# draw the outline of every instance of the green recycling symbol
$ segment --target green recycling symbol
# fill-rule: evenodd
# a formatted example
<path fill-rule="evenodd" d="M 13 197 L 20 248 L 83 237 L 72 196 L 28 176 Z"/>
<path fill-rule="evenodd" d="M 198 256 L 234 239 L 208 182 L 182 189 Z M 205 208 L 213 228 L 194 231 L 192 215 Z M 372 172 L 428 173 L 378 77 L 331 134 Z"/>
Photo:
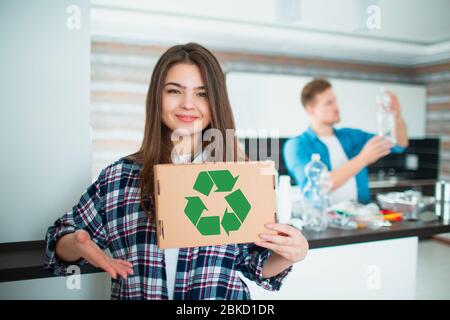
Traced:
<path fill-rule="evenodd" d="M 196 227 L 201 234 L 206 236 L 211 235 L 220 235 L 220 224 L 228 235 L 230 231 L 234 231 L 238 230 L 250 211 L 251 206 L 240 189 L 232 191 L 235 184 L 239 176 L 235 177 L 227 170 L 214 170 L 212 171 L 201 171 L 198 175 L 194 184 L 193 189 L 207 197 L 208 197 L 214 185 L 217 186 L 215 192 L 229 192 L 224 197 L 230 208 L 226 207 L 221 220 L 219 216 L 208 216 L 202 217 L 203 210 L 208 210 L 202 200 L 199 196 L 189 196 L 184 198 L 188 201 L 184 210 L 185 214 Z"/>

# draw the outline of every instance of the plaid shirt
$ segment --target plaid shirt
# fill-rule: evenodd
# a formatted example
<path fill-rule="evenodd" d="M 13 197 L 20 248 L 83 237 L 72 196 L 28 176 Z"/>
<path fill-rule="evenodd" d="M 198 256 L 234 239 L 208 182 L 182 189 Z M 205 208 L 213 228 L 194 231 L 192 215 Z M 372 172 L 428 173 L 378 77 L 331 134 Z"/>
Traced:
<path fill-rule="evenodd" d="M 101 171 L 97 180 L 89 186 L 77 204 L 54 223 L 48 230 L 46 236 L 46 252 L 44 268 L 58 275 L 64 276 L 70 274 L 66 269 L 73 264 L 81 265 L 87 262 L 83 259 L 75 263 L 67 263 L 58 259 L 55 253 L 56 241 L 66 234 L 82 229 L 86 230 L 97 245 L 104 250 L 108 248 L 114 258 L 126 260 L 133 264 L 134 275 L 129 275 L 126 280 L 120 277 L 111 280 L 111 299 L 168 299 L 164 250 L 158 248 L 157 243 L 155 218 L 146 216 L 140 205 L 139 175 L 141 166 L 124 158 L 121 158 Z M 251 243 L 185 248 L 179 250 L 174 292 L 174 299 L 251 299 L 247 285 L 239 277 L 238 272 L 267 290 L 279 290 L 284 279 L 292 269 L 292 266 L 270 278 L 262 278 L 262 267 L 271 254 L 271 251 Z M 149 199 L 146 205 L 153 209 L 152 203 Z"/>

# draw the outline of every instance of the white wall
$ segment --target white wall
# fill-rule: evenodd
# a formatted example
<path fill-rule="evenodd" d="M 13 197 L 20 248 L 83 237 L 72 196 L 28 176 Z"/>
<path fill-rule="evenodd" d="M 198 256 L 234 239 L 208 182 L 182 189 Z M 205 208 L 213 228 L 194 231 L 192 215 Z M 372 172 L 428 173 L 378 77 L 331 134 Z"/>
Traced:
<path fill-rule="evenodd" d="M 283 285 L 279 291 L 267 291 L 242 276 L 249 288 L 253 299 L 260 300 L 289 299 L 345 299 L 415 299 L 418 237 L 403 238 L 378 241 L 313 249 L 309 251 L 307 257 L 301 262 L 295 264 L 292 271 L 286 278 Z"/>
<path fill-rule="evenodd" d="M 0 37 L 1 41 L 0 60 L 1 67 L 0 80 L 0 143 L 1 149 L 0 168 L 0 242 L 10 242 L 34 240 L 43 240 L 47 227 L 79 200 L 80 196 L 91 181 L 91 143 L 89 117 L 90 87 L 90 59 L 89 0 L 63 1 L 44 0 L 36 1 L 2 0 L 0 6 Z M 70 15 L 66 12 L 68 5 L 76 4 L 80 9 L 81 29 L 70 30 L 66 24 Z"/>
<path fill-rule="evenodd" d="M 447 0 L 433 0 L 432 4 L 422 0 L 398 0 L 394 1 L 384 0 L 298 0 L 290 1 L 268 0 L 249 0 L 243 1 L 239 0 L 217 1 L 212 7 L 209 0 L 181 0 L 159 1 L 125 0 L 92 0 L 93 6 L 110 7 L 124 9 L 133 9 L 139 12 L 157 12 L 161 14 L 173 15 L 177 17 L 183 16 L 200 17 L 204 19 L 213 18 L 219 21 L 243 21 L 247 24 L 252 23 L 259 24 L 263 26 L 271 25 L 286 26 L 301 29 L 353 35 L 358 31 L 366 37 L 374 37 L 417 42 L 427 42 L 431 43 L 448 39 L 448 31 L 450 27 L 450 22 L 447 18 L 450 5 Z M 366 11 L 369 5 L 377 5 L 381 8 L 381 29 L 371 29 L 369 33 L 356 28 L 364 26 L 369 15 Z M 291 15 L 294 19 L 284 19 L 287 14 Z M 222 29 L 223 34 L 230 30 Z M 212 28 L 216 26 L 208 26 Z"/>
<path fill-rule="evenodd" d="M 296 135 L 304 131 L 308 127 L 309 119 L 300 102 L 300 93 L 305 84 L 313 78 L 300 76 L 256 73 L 230 72 L 227 76 L 227 84 L 237 128 L 246 130 L 250 129 L 259 130 L 279 130 L 280 137 L 288 137 Z M 381 87 L 385 87 L 397 93 L 402 106 L 403 114 L 408 127 L 409 137 L 425 137 L 426 88 L 422 85 L 396 84 L 368 81 L 334 79 L 330 78 L 340 106 L 342 120 L 338 127 L 350 127 L 359 128 L 371 132 L 377 132 L 375 100 Z"/>
<path fill-rule="evenodd" d="M 0 80 L 0 143 L 2 151 L 0 161 L 1 174 L 0 183 L 0 242 L 43 240 L 47 228 L 70 207 L 77 203 L 81 194 L 91 182 L 91 144 L 89 115 L 90 91 L 90 0 L 42 0 L 38 1 L 2 0 L 0 4 L 0 37 L 1 41 L 0 60 L 1 67 Z M 105 273 L 81 275 L 81 290 L 71 290 L 66 287 L 66 278 L 60 277 L 0 283 L 0 299 L 110 299 L 110 279 Z M 74 4 L 80 8 L 81 28 L 77 30 L 70 30 L 66 27 L 68 6 Z"/>

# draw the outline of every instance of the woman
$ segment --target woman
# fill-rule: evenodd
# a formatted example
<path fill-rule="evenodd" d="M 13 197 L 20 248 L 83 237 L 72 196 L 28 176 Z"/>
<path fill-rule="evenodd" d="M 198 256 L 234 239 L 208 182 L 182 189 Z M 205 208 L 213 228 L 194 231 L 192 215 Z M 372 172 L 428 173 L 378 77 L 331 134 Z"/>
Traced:
<path fill-rule="evenodd" d="M 66 275 L 66 268 L 72 264 L 81 264 L 87 262 L 108 272 L 112 278 L 111 299 L 250 299 L 249 290 L 239 277 L 238 271 L 261 286 L 269 290 L 279 290 L 283 280 L 292 268 L 292 264 L 303 259 L 308 249 L 308 243 L 298 230 L 288 225 L 277 224 L 267 225 L 279 235 L 261 234 L 261 241 L 255 243 L 185 248 L 170 251 L 158 248 L 156 240 L 156 225 L 153 210 L 153 165 L 161 163 L 200 162 L 207 160 L 204 153 L 194 152 L 207 144 L 202 142 L 203 133 L 209 129 L 219 130 L 223 135 L 223 145 L 236 151 L 237 142 L 235 137 L 232 146 L 226 144 L 226 129 L 235 129 L 233 117 L 227 94 L 224 75 L 217 60 L 210 51 L 197 44 L 190 43 L 172 47 L 161 56 L 153 71 L 146 102 L 146 120 L 144 138 L 140 150 L 134 154 L 120 159 L 102 170 L 98 178 L 87 190 L 75 206 L 49 228 L 46 237 L 47 246 L 45 268 L 59 275 Z M 181 134 L 181 141 L 171 141 L 175 133 Z M 239 160 L 238 154 L 234 151 L 233 160 Z M 103 252 L 109 248 L 112 258 Z M 224 162 L 227 154 L 223 153 Z"/>

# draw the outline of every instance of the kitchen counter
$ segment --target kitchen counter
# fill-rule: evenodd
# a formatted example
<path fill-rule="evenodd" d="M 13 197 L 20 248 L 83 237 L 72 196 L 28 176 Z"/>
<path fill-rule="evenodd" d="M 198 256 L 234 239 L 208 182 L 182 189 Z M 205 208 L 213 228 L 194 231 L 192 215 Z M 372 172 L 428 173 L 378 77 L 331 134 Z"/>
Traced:
<path fill-rule="evenodd" d="M 393 179 L 379 180 L 370 180 L 369 182 L 369 186 L 371 189 L 386 188 L 391 188 L 395 187 L 406 188 L 416 187 L 429 186 L 434 186 L 436 182 L 436 180 L 432 179 L 425 179 L 411 180 L 392 178 Z"/>
<path fill-rule="evenodd" d="M 418 242 L 419 238 L 428 237 L 437 234 L 450 232 L 450 224 L 441 222 L 404 221 L 393 222 L 392 226 L 374 230 L 367 229 L 343 230 L 330 228 L 323 232 L 303 232 L 309 242 L 310 249 L 305 259 L 296 264 L 279 291 L 275 292 L 270 292 L 259 287 L 254 283 L 245 278 L 242 279 L 250 289 L 253 299 L 358 299 L 414 299 L 416 290 Z"/>
<path fill-rule="evenodd" d="M 396 222 L 390 227 L 377 230 L 364 229 L 350 230 L 329 229 L 323 232 L 316 233 L 304 231 L 304 233 L 309 242 L 310 249 L 338 246 L 409 237 L 429 237 L 435 234 L 450 232 L 450 224 L 445 224 L 438 222 L 402 221 L 404 222 Z M 45 245 L 44 241 L 32 241 L 30 242 L 24 242 L 0 244 L 0 282 L 12 281 L 53 277 L 51 273 L 43 269 L 44 250 Z M 81 274 L 102 272 L 103 271 L 90 265 L 86 265 L 81 268 Z"/>
<path fill-rule="evenodd" d="M 395 192 L 399 192 L 412 189 L 419 191 L 426 196 L 434 196 L 435 187 L 436 179 L 400 179 L 396 177 L 392 177 L 394 178 L 384 180 L 372 179 L 369 182 L 369 186 L 372 197 L 374 199 L 376 198 L 376 194 L 380 193 Z"/>
<path fill-rule="evenodd" d="M 367 228 L 352 230 L 345 230 L 330 228 L 322 232 L 311 232 L 303 231 L 303 233 L 308 240 L 311 248 L 317 248 L 359 243 L 364 242 L 384 240 L 413 236 L 420 237 L 430 237 L 433 235 L 443 233 L 450 232 L 450 224 L 437 221 L 432 222 L 412 221 L 402 221 L 400 222 L 392 222 L 392 226 L 388 227 L 383 227 L 377 230 L 372 230 Z"/>

